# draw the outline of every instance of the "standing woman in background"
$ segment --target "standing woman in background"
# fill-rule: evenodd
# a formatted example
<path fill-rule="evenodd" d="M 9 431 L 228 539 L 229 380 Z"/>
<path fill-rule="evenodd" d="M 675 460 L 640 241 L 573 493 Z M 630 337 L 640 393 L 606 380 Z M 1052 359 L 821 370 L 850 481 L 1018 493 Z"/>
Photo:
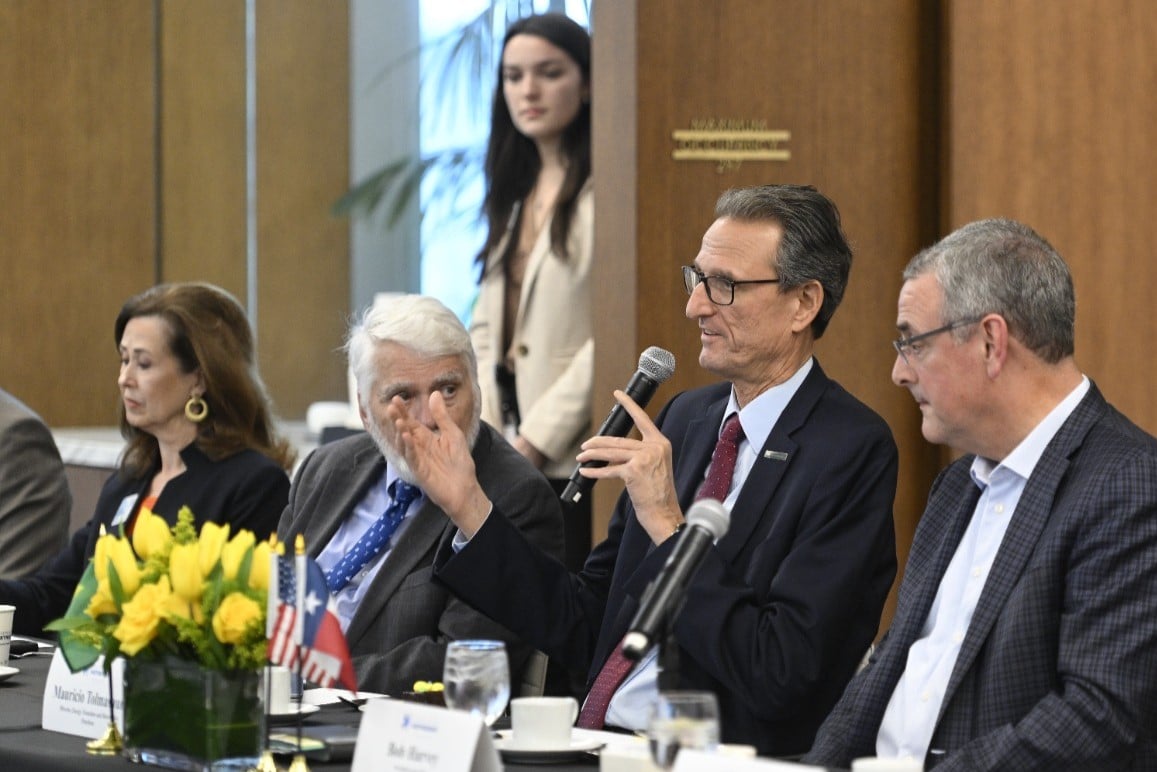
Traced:
<path fill-rule="evenodd" d="M 545 474 L 560 495 L 575 465 L 575 458 L 590 429 L 593 354 L 592 315 L 589 284 L 593 241 L 593 206 L 590 177 L 590 36 L 579 24 L 559 13 L 524 17 L 510 26 L 505 37 L 493 104 L 492 122 L 485 167 L 487 187 L 483 210 L 489 230 L 479 258 L 481 283 L 469 330 L 477 356 L 483 403 L 482 418 L 502 430 L 513 446 Z M 591 512 L 588 498 L 566 513 L 566 553 L 568 566 L 577 571 L 590 549 Z"/>
<path fill-rule="evenodd" d="M 191 508 L 198 527 L 208 521 L 229 525 L 232 533 L 242 529 L 253 531 L 258 541 L 269 538 L 287 502 L 293 451 L 274 429 L 268 397 L 257 372 L 252 332 L 242 306 L 229 293 L 205 282 L 159 285 L 128 300 L 115 321 L 115 340 L 119 354 L 120 430 L 127 443 L 118 469 L 104 485 L 92 518 L 72 535 L 68 543 L 33 575 L 22 580 L 0 581 L 0 603 L 15 605 L 14 633 L 41 637 L 43 625 L 63 615 L 92 556 L 102 525 L 109 533 L 130 533 L 143 506 L 173 525 L 182 506 Z"/>

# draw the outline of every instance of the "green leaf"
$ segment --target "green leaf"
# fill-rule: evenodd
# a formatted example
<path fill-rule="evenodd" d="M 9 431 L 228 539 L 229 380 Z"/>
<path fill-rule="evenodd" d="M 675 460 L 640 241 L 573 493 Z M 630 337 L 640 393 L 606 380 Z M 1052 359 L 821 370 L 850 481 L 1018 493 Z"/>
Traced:
<path fill-rule="evenodd" d="M 76 672 L 91 666 L 97 660 L 101 653 L 100 649 L 74 632 L 77 626 L 71 623 L 76 619 L 87 619 L 85 612 L 97 588 L 97 582 L 93 565 L 91 561 L 78 583 L 72 600 L 64 618 L 57 621 L 69 623 L 69 627 L 60 629 L 59 647 L 71 671 Z"/>

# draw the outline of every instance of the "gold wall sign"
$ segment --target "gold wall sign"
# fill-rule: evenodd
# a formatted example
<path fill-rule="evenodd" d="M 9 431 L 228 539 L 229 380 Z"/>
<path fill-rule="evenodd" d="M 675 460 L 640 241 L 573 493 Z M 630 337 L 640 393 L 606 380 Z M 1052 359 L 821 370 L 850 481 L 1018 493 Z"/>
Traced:
<path fill-rule="evenodd" d="M 789 142 L 792 134 L 786 130 L 768 130 L 766 121 L 735 119 L 692 119 L 691 129 L 675 130 L 671 134 L 676 147 L 671 154 L 675 161 L 709 161 L 717 163 L 717 172 L 737 169 L 743 161 L 790 161 L 790 151 L 780 145 Z"/>

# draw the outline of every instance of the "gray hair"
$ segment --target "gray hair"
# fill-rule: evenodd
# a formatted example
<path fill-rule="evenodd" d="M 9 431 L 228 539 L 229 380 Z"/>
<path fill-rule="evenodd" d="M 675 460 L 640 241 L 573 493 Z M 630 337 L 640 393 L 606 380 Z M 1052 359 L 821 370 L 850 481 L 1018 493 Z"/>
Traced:
<path fill-rule="evenodd" d="M 1009 219 L 987 219 L 965 225 L 916 255 L 904 269 L 903 278 L 907 281 L 932 272 L 944 293 L 941 323 L 980 318 L 993 312 L 1004 318 L 1012 335 L 1046 362 L 1055 363 L 1074 353 L 1075 294 L 1071 275 L 1065 262 L 1052 246 L 1030 227 Z M 968 329 L 959 329 L 952 332 L 960 340 L 969 334 Z"/>
<path fill-rule="evenodd" d="M 853 254 L 842 230 L 838 209 L 832 201 L 811 186 L 791 185 L 768 185 L 727 190 L 718 199 L 715 212 L 717 218 L 728 217 L 743 221 L 768 221 L 777 223 L 784 229 L 777 255 L 769 255 L 769 265 L 778 272 L 780 291 L 800 286 L 810 281 L 818 281 L 823 288 L 824 296 L 821 308 L 811 325 L 815 340 L 822 336 L 842 299 L 847 285 Z"/>
<path fill-rule="evenodd" d="M 380 343 L 390 342 L 403 346 L 426 358 L 456 356 L 461 358 L 469 373 L 476 412 L 481 410 L 480 388 L 477 375 L 477 361 L 468 332 L 456 315 L 438 300 L 427 296 L 404 294 L 383 294 L 350 326 L 345 346 L 350 368 L 355 378 L 359 397 L 364 404 L 368 404 L 375 376 L 374 353 Z"/>

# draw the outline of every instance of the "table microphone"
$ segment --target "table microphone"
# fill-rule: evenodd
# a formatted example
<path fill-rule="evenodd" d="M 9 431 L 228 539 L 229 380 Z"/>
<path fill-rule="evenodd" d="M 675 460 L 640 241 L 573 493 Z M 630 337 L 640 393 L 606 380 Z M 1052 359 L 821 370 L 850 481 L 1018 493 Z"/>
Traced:
<path fill-rule="evenodd" d="M 670 378 L 675 368 L 675 359 L 672 353 L 659 347 L 653 346 L 646 349 L 640 356 L 637 369 L 625 388 L 625 393 L 641 407 L 645 407 L 660 384 Z M 605 466 L 605 461 L 588 461 L 577 465 L 561 495 L 562 501 L 573 504 L 578 502 L 590 489 L 595 481 L 580 474 L 583 467 L 595 468 Z M 621 437 L 626 436 L 634 425 L 633 420 L 624 408 L 617 401 L 595 436 L 608 436 Z"/>
<path fill-rule="evenodd" d="M 730 514 L 718 500 L 706 498 L 694 502 L 686 515 L 686 526 L 678 536 L 679 540 L 660 572 L 649 585 L 641 600 L 639 608 L 622 643 L 622 654 L 630 660 L 639 660 L 666 630 L 668 618 L 681 604 L 688 585 L 711 546 L 727 532 Z"/>

